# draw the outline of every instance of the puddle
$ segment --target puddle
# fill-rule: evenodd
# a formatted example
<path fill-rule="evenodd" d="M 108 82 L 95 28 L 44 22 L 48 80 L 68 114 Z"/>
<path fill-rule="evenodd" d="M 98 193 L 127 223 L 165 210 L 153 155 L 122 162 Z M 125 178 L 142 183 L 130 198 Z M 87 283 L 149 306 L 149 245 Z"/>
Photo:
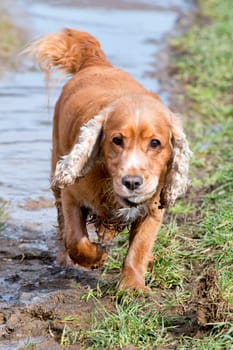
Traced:
<path fill-rule="evenodd" d="M 20 305 L 22 298 L 26 301 L 25 293 L 29 293 L 29 302 L 37 297 L 41 300 L 39 292 L 48 293 L 56 290 L 69 288 L 73 282 L 84 284 L 94 285 L 96 278 L 93 272 L 84 272 L 80 269 L 63 269 L 56 264 L 56 241 L 55 234 L 56 214 L 52 204 L 53 199 L 49 187 L 52 113 L 54 103 L 60 91 L 59 87 L 51 92 L 49 107 L 42 73 L 34 69 L 31 62 L 26 61 L 23 71 L 8 73 L 0 83 L 0 159 L 1 163 L 0 182 L 0 196 L 7 204 L 8 220 L 0 238 L 0 306 L 5 308 L 11 305 Z M 59 0 L 47 1 L 17 0 L 17 7 L 26 20 L 32 39 L 51 32 L 57 31 L 67 26 L 90 32 L 99 39 L 106 54 L 113 64 L 126 70 L 142 83 L 146 88 L 155 92 L 159 91 L 159 83 L 148 74 L 156 64 L 156 53 L 161 47 L 161 39 L 172 30 L 181 11 L 187 8 L 187 0 L 164 0 L 161 8 L 160 1 L 148 0 L 92 1 L 63 1 Z M 18 345 L 7 346 L 2 349 L 18 349 Z M 160 94 L 163 100 L 167 102 L 167 95 Z"/>

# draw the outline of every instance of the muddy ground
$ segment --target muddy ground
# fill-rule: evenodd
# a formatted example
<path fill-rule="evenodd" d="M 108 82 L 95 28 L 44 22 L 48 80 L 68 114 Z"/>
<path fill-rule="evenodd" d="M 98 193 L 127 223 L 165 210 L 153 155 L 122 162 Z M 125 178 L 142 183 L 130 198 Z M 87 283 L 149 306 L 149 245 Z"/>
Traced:
<path fill-rule="evenodd" d="M 40 165 L 46 163 L 43 175 L 43 188 L 37 188 L 36 195 L 33 191 L 35 184 L 31 184 L 32 178 L 19 169 L 18 176 L 26 180 L 23 187 L 22 182 L 15 190 L 13 179 L 0 182 L 3 193 L 2 200 L 8 203 L 6 221 L 0 237 L 0 257 L 1 261 L 0 272 L 0 345 L 1 350 L 20 349 L 31 343 L 37 344 L 36 349 L 46 349 L 53 350 L 62 348 L 59 344 L 64 324 L 63 320 L 65 316 L 77 314 L 85 328 L 88 324 L 88 318 L 93 308 L 93 301 L 82 301 L 81 297 L 86 294 L 89 288 L 95 288 L 101 274 L 100 270 L 92 271 L 80 268 L 64 268 L 59 266 L 56 261 L 57 248 L 55 211 L 53 205 L 53 200 L 49 191 L 49 153 Z M 207 270 L 196 286 L 196 294 L 190 305 L 185 308 L 176 309 L 173 313 L 186 316 L 185 323 L 180 324 L 177 320 L 176 336 L 183 335 L 196 336 L 205 330 L 205 323 L 218 319 L 217 311 L 208 310 L 209 301 L 207 300 L 208 290 L 213 290 L 213 284 L 215 288 L 213 294 L 217 304 L 220 300 L 213 271 Z M 171 89 L 170 79 L 164 79 L 168 74 L 165 63 L 168 57 L 168 53 L 165 49 L 161 55 L 155 57 L 156 65 L 151 64 L 143 69 L 150 81 L 163 75 L 163 92 L 166 99 Z M 145 10 L 145 4 L 141 1 L 130 2 L 122 1 L 118 4 L 121 10 Z M 172 1 L 176 21 L 182 12 L 182 2 Z M 147 37 L 148 42 L 161 48 L 161 37 L 155 38 Z M 41 128 L 51 128 L 51 119 L 38 122 Z M 153 5 L 153 1 L 149 1 L 146 10 L 162 11 L 160 7 Z M 111 300 L 109 296 L 102 301 L 111 309 Z M 117 280 L 117 276 L 109 276 L 109 281 L 105 281 L 105 285 Z M 106 1 L 98 1 L 99 7 L 106 7 Z M 72 345 L 69 349 L 80 349 L 79 345 Z M 35 139 L 40 145 L 41 139 L 40 134 Z M 1 97 L 6 90 L 4 85 L 1 90 Z M 33 162 L 34 155 L 25 162 Z M 164 9 L 164 13 L 172 8 L 168 6 Z M 41 142 L 47 142 L 48 134 Z M 38 92 L 37 84 L 33 90 Z M 6 139 L 4 146 L 9 145 Z M 70 5 L 74 6 L 74 2 L 70 1 Z M 8 91 L 11 86 L 6 84 Z M 30 5 L 30 0 L 24 3 Z M 162 292 L 158 290 L 157 296 Z M 212 313 L 211 319 L 207 317 Z M 51 0 L 51 5 L 56 3 Z M 30 191 L 35 194 L 30 196 Z M 14 98 L 14 92 L 10 97 Z M 156 74 L 159 68 L 160 73 Z M 31 152 L 33 154 L 34 145 Z M 37 177 L 35 181 L 40 181 Z M 25 131 L 22 127 L 21 132 Z M 35 143 L 34 139 L 31 144 Z"/>

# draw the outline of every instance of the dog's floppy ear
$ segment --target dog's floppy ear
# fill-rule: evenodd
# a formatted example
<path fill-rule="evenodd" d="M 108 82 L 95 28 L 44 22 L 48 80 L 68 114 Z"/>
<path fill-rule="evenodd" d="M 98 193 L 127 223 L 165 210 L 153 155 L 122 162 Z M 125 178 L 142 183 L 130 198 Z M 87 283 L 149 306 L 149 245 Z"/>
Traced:
<path fill-rule="evenodd" d="M 173 147 L 173 153 L 171 161 L 169 165 L 166 177 L 166 181 L 161 194 L 160 202 L 162 207 L 168 207 L 174 204 L 177 198 L 184 194 L 189 184 L 188 172 L 189 170 L 189 161 L 192 154 L 190 150 L 188 142 L 182 128 L 180 120 L 175 114 L 171 113 L 172 138 L 171 140 Z"/>
<path fill-rule="evenodd" d="M 102 110 L 99 114 L 95 116 L 91 119 L 85 124 L 81 127 L 79 136 L 78 141 L 73 147 L 70 153 L 64 156 L 63 156 L 61 160 L 57 162 L 56 169 L 52 179 L 52 189 L 57 187 L 62 188 L 69 186 L 73 184 L 80 178 L 86 175 L 91 168 L 95 159 L 99 153 L 99 147 L 102 131 L 103 124 L 109 112 L 110 108 L 109 107 Z"/>

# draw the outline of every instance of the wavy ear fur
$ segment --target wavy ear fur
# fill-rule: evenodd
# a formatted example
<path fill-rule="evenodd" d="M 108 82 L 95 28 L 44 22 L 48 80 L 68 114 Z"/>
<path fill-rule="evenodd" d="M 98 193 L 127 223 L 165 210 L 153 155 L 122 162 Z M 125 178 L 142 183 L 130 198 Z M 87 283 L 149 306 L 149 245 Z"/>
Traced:
<path fill-rule="evenodd" d="M 74 184 L 77 179 L 82 177 L 86 175 L 90 169 L 92 165 L 94 160 L 99 152 L 99 145 L 101 137 L 103 124 L 109 111 L 109 108 L 105 108 L 97 115 L 92 118 L 86 124 L 82 126 L 80 130 L 79 141 L 74 145 L 72 151 L 67 155 L 63 156 L 61 160 L 57 162 L 55 173 L 52 180 L 52 188 L 63 188 Z"/>
<path fill-rule="evenodd" d="M 182 128 L 181 123 L 179 119 L 175 114 L 171 114 L 172 135 L 173 153 L 172 159 L 169 165 L 168 170 L 166 177 L 166 182 L 161 194 L 161 207 L 168 207 L 173 205 L 178 197 L 182 196 L 185 193 L 190 181 L 188 177 L 189 165 L 189 161 L 192 154 L 187 140 Z"/>

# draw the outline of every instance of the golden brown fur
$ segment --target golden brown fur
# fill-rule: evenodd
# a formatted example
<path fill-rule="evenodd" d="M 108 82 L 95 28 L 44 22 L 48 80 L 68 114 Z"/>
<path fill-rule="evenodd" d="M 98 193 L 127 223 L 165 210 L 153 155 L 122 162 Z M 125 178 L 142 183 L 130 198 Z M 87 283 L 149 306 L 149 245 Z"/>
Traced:
<path fill-rule="evenodd" d="M 177 197 L 183 194 L 187 185 L 187 176 L 190 151 L 179 120 L 170 110 L 163 105 L 158 96 L 147 91 L 127 73 L 112 66 L 103 53 L 97 40 L 88 34 L 66 28 L 64 32 L 51 34 L 34 43 L 29 49 L 35 56 L 43 70 L 49 75 L 51 68 L 56 67 L 73 76 L 66 84 L 56 105 L 54 116 L 52 162 L 52 186 L 56 200 L 61 243 L 60 262 L 65 263 L 73 263 L 88 267 L 94 267 L 102 265 L 107 255 L 101 245 L 90 242 L 86 226 L 88 218 L 92 217 L 100 236 L 110 238 L 125 227 L 129 227 L 130 231 L 129 249 L 124 264 L 119 288 L 147 290 L 144 278 L 148 263 L 151 258 L 153 245 L 163 216 L 164 207 L 172 205 Z"/>

